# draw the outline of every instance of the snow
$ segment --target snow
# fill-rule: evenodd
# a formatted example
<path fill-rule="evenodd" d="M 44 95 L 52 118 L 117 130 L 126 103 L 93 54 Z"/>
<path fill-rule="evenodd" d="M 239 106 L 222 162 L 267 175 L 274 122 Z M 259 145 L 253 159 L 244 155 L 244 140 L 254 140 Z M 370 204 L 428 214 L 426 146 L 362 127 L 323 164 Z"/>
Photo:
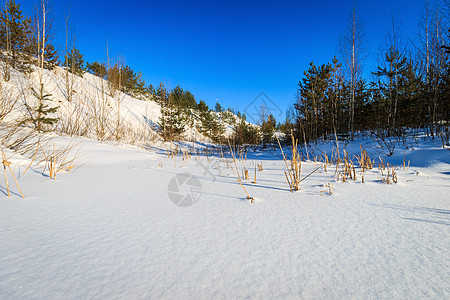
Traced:
<path fill-rule="evenodd" d="M 136 147 L 78 138 L 82 153 L 77 170 L 57 175 L 56 181 L 43 176 L 37 166 L 23 174 L 29 160 L 15 154 L 13 160 L 23 162 L 14 168 L 26 199 L 21 198 L 12 184 L 12 198 L 7 198 L 4 184 L 0 183 L 0 293 L 2 299 L 157 298 L 171 299 L 238 298 L 331 298 L 448 299 L 450 292 L 450 252 L 449 149 L 422 138 L 406 147 L 397 146 L 396 151 L 391 157 L 382 156 L 393 164 L 401 164 L 404 158 L 411 161 L 408 169 L 398 168 L 398 184 L 387 185 L 381 182 L 381 174 L 377 168 L 366 171 L 364 184 L 359 173 L 356 181 L 337 182 L 332 165 L 326 172 L 321 168 L 300 184 L 301 191 L 290 193 L 283 173 L 285 166 L 278 150 L 250 151 L 246 163 L 251 179 L 242 183 L 256 202 L 251 204 L 224 159 L 212 156 L 194 155 L 186 162 L 179 154 L 175 159 L 167 158 L 164 148 L 146 150 Z M 168 193 L 169 182 L 179 173 L 195 174 L 203 187 L 198 202 L 188 207 L 180 207 L 171 202 Z M 361 143 L 373 159 L 384 152 L 373 141 L 361 138 L 346 146 L 351 155 L 358 153 Z M 320 155 L 321 150 L 331 154 L 332 142 L 310 147 L 310 154 Z M 302 177 L 321 164 L 308 161 L 302 163 Z M 263 161 L 264 171 L 257 172 L 257 184 L 252 184 L 255 164 Z M 59 137 L 53 140 L 58 146 L 69 142 L 69 138 Z M 333 194 L 329 195 L 324 185 L 333 184 Z M 238 169 L 242 171 L 242 162 L 238 162 Z M 181 189 L 182 194 L 190 189 Z"/>
<path fill-rule="evenodd" d="M 450 204 L 449 199 L 450 151 L 418 131 L 410 131 L 404 140 L 385 140 L 396 149 L 390 157 L 388 149 L 365 135 L 360 135 L 350 144 L 338 143 L 341 153 L 345 149 L 351 158 L 360 153 L 361 144 L 373 159 L 382 159 L 397 166 L 398 183 L 389 185 L 382 183 L 383 174 L 376 168 L 364 172 L 365 183 L 361 183 L 361 171 L 357 168 L 357 180 L 337 181 L 334 166 L 322 167 L 300 183 L 300 191 L 291 194 L 285 180 L 285 166 L 278 148 L 249 150 L 248 160 L 244 162 L 251 180 L 243 180 L 244 187 L 255 200 L 252 205 L 233 173 L 229 155 L 224 158 L 209 153 L 207 159 L 201 150 L 210 144 L 204 136 L 191 127 L 184 136 L 197 142 L 162 143 L 158 136 L 130 145 L 46 134 L 57 148 L 73 144 L 72 155 L 80 148 L 81 154 L 71 172 L 58 173 L 55 181 L 42 171 L 45 164 L 35 164 L 25 173 L 32 159 L 4 149 L 26 198 L 22 199 L 10 176 L 11 195 L 8 199 L 3 179 L 0 183 L 0 299 L 159 298 L 169 299 L 240 298 L 329 298 L 448 299 L 450 292 L 450 231 Z M 121 117 L 131 139 L 146 128 L 153 133 L 160 115 L 160 106 L 152 101 L 142 101 L 124 94 L 114 97 L 101 93 L 102 80 L 90 74 L 75 78 L 73 103 L 65 100 L 64 71 L 59 67 L 44 74 L 46 90 L 51 93 L 61 120 L 66 122 L 72 113 L 87 113 L 95 101 L 106 100 L 111 123 L 118 113 L 117 100 L 121 106 Z M 24 114 L 23 100 L 31 101 L 28 89 L 37 82 L 36 71 L 28 77 L 14 71 L 11 81 L 2 85 L 5 90 L 20 96 L 18 105 L 8 119 Z M 330 157 L 336 149 L 331 136 L 331 141 L 312 143 L 301 149 L 310 160 L 302 163 L 302 178 L 323 164 L 312 161 L 326 154 Z M 173 158 L 167 158 L 166 149 L 189 149 L 193 156 L 184 161 L 181 152 Z M 192 196 L 188 207 L 178 206 L 178 194 Z M 257 183 L 252 183 L 255 166 L 262 162 L 264 171 L 257 171 Z M 97 138 L 88 122 L 88 138 Z M 232 126 L 224 123 L 228 136 L 234 131 Z M 329 185 L 333 185 L 333 194 L 329 195 Z M 239 173 L 244 168 L 238 161 Z"/>

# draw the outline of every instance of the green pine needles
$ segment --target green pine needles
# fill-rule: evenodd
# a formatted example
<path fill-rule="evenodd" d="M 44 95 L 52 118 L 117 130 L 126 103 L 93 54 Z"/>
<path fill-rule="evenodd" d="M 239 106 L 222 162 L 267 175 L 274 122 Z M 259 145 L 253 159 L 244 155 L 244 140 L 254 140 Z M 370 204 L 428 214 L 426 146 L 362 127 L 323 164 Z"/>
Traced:
<path fill-rule="evenodd" d="M 40 132 L 46 131 L 46 128 L 51 126 L 58 121 L 58 118 L 53 118 L 48 115 L 55 114 L 59 107 L 52 107 L 47 104 L 51 99 L 51 94 L 45 92 L 43 84 L 40 84 L 39 90 L 37 91 L 33 88 L 31 88 L 31 92 L 33 96 L 37 99 L 37 105 L 33 107 L 25 103 L 30 118 L 28 119 L 34 126 L 37 131 Z"/>

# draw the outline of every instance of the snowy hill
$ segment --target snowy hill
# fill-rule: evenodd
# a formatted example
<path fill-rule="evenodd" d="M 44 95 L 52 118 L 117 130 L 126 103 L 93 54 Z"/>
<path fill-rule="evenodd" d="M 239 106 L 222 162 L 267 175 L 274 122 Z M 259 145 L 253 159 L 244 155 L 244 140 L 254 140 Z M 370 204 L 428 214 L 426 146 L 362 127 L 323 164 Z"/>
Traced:
<path fill-rule="evenodd" d="M 158 122 L 161 116 L 161 107 L 157 102 L 150 100 L 141 100 L 120 91 L 112 97 L 106 80 L 85 72 L 82 77 L 70 73 L 68 78 L 64 69 L 56 66 L 52 71 L 44 70 L 43 81 L 45 92 L 51 94 L 50 106 L 58 107 L 57 112 L 51 117 L 57 117 L 58 121 L 54 129 L 56 133 L 74 136 L 81 136 L 102 141 L 107 140 L 113 140 L 143 146 L 153 146 L 161 144 L 162 140 L 159 134 Z M 21 117 L 26 118 L 28 113 L 25 104 L 32 106 L 36 104 L 36 100 L 32 93 L 32 89 L 38 90 L 39 70 L 33 67 L 35 71 L 28 75 L 12 70 L 11 80 L 7 82 L 2 81 L 2 90 L 11 95 L 13 100 L 17 102 L 13 112 L 3 121 L 14 120 Z M 207 142 L 211 140 L 198 131 L 198 118 L 194 118 L 194 122 L 191 126 L 188 122 L 181 139 L 188 141 Z M 221 119 L 219 114 L 214 113 L 218 121 L 225 129 L 225 137 L 232 135 L 235 128 Z M 239 123 L 240 119 L 232 114 L 232 118 Z"/>

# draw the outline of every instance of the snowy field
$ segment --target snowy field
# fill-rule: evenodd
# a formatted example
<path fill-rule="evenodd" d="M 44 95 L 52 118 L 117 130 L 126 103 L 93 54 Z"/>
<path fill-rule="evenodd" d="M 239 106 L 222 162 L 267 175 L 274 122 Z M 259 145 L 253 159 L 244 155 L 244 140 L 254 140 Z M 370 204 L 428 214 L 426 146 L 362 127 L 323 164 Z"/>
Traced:
<path fill-rule="evenodd" d="M 392 157 L 386 159 L 393 164 L 401 164 L 404 158 L 410 161 L 409 169 L 398 169 L 398 183 L 389 185 L 381 182 L 381 174 L 378 168 L 366 171 L 364 184 L 358 171 L 357 181 L 336 181 L 335 166 L 329 166 L 326 173 L 322 167 L 300 184 L 301 191 L 291 193 L 285 180 L 285 165 L 279 152 L 272 150 L 249 152 L 246 164 L 251 179 L 242 182 L 255 201 L 252 205 L 223 158 L 194 156 L 184 162 L 181 155 L 173 159 L 154 149 L 147 151 L 129 146 L 119 146 L 80 139 L 83 155 L 79 160 L 79 168 L 69 173 L 59 174 L 54 181 L 43 175 L 36 168 L 23 174 L 28 161 L 24 160 L 15 170 L 26 199 L 20 198 L 12 184 L 13 197 L 8 198 L 2 181 L 0 198 L 0 299 L 147 299 L 152 298 L 175 299 L 297 298 L 306 299 L 449 299 L 450 292 L 450 152 L 436 144 L 420 143 L 407 150 L 398 148 Z M 176 175 L 182 173 L 194 174 L 201 186 L 192 196 L 197 202 L 187 207 L 176 206 L 169 197 L 168 189 Z M 310 161 L 302 163 L 302 176 L 306 175 L 321 164 Z M 252 183 L 255 165 L 262 161 L 264 170 L 257 172 L 257 183 Z M 373 159 L 382 154 L 367 143 L 366 148 Z M 349 153 L 358 154 L 360 141 L 348 145 Z M 185 183 L 178 192 L 184 196 L 191 192 Z M 333 184 L 333 195 L 324 186 Z M 322 145 L 323 149 L 330 151 L 331 145 Z M 58 138 L 58 143 L 64 143 L 65 138 Z M 238 169 L 242 171 L 242 162 L 238 162 Z"/>

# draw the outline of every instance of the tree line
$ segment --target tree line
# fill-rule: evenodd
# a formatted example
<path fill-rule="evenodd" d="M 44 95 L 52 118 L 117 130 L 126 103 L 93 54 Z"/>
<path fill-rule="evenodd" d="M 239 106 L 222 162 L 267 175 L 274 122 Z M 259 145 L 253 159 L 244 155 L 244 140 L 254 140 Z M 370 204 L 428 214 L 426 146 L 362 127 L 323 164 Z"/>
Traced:
<path fill-rule="evenodd" d="M 311 62 L 298 84 L 298 96 L 296 101 L 288 111 L 286 122 L 281 126 L 287 133 L 292 129 L 299 140 L 307 142 L 321 138 L 352 138 L 357 131 L 371 132 L 379 137 L 402 136 L 410 129 L 424 129 L 431 138 L 441 137 L 443 145 L 449 145 L 450 98 L 449 23 L 450 1 L 425 1 L 424 9 L 419 25 L 419 32 L 414 40 L 406 40 L 397 21 L 393 16 L 391 30 L 386 34 L 384 43 L 380 47 L 379 59 L 376 69 L 363 73 L 367 52 L 364 24 L 360 20 L 355 6 L 352 11 L 346 32 L 340 39 L 338 47 L 338 57 L 332 58 L 330 62 L 320 65 Z"/>

